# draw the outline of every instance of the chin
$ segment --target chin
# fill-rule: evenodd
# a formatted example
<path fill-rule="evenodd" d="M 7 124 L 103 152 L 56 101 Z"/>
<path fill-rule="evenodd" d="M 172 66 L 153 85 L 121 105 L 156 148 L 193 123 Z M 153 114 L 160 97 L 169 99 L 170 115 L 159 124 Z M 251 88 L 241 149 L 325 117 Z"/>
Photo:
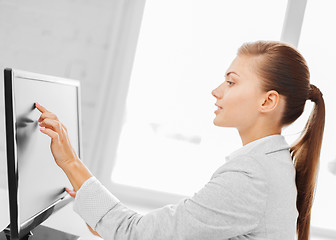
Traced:
<path fill-rule="evenodd" d="M 213 121 L 213 124 L 216 126 L 222 127 L 224 125 L 218 121 L 219 120 L 215 118 Z"/>
<path fill-rule="evenodd" d="M 216 118 L 213 120 L 213 124 L 216 126 L 221 127 L 235 127 L 235 125 L 233 124 L 229 124 L 229 123 L 224 121 L 220 121 L 220 120 Z"/>

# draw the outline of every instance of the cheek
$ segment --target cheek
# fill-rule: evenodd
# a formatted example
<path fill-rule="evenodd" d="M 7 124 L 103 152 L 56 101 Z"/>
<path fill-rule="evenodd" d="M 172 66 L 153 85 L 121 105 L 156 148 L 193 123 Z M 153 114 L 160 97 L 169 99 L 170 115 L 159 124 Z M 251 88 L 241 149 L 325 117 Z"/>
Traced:
<path fill-rule="evenodd" d="M 225 97 L 224 95 L 223 104 L 223 109 L 225 108 L 231 111 L 232 112 L 242 112 L 251 109 L 252 106 L 254 106 L 255 99 L 255 95 L 250 91 L 247 89 L 240 89 L 238 90 L 229 92 Z"/>
<path fill-rule="evenodd" d="M 256 111 L 256 100 L 255 96 L 249 91 L 239 91 L 233 92 L 233 91 L 225 95 L 223 101 L 223 109 L 218 113 L 216 117 L 219 122 L 223 122 L 228 126 L 236 126 L 240 125 L 244 123 L 254 116 Z"/>

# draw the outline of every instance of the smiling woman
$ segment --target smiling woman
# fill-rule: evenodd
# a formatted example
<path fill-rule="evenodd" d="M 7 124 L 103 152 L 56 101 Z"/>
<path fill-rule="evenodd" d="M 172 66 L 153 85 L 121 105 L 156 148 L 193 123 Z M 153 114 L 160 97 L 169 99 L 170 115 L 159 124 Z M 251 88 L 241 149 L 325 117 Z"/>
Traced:
<path fill-rule="evenodd" d="M 252 69 L 256 69 L 255 62 L 256 56 L 243 56 L 245 55 L 236 57 L 229 68 L 226 78 L 232 80 L 233 82 L 226 80 L 218 87 L 212 91 L 213 96 L 217 98 L 217 106 L 221 107 L 221 109 L 216 111 L 216 117 L 213 122 L 216 126 L 227 127 L 235 127 L 238 129 L 244 145 L 250 142 L 260 138 L 270 133 L 273 134 L 280 134 L 281 132 L 280 120 L 281 114 L 284 110 L 284 106 L 285 102 L 284 97 L 280 97 L 279 93 L 275 91 L 270 91 L 267 97 L 261 89 L 261 80 L 257 73 Z M 265 96 L 271 101 L 271 104 L 263 106 L 265 108 L 259 110 L 259 105 Z M 261 113 L 264 117 L 260 119 L 258 111 L 262 111 Z M 248 79 L 248 81 L 238 81 L 238 79 Z M 272 106 L 275 109 L 267 109 Z M 266 117 L 266 115 L 270 115 L 270 117 Z M 239 109 L 237 106 L 239 103 Z"/>
<path fill-rule="evenodd" d="M 57 164 L 65 173 L 73 186 L 76 194 L 68 190 L 69 194 L 75 195 L 74 210 L 85 220 L 92 232 L 105 238 L 132 239 L 233 239 L 244 239 L 248 238 L 261 239 L 294 239 L 297 233 L 299 240 L 307 240 L 309 236 L 311 207 L 317 174 L 325 120 L 325 109 L 323 96 L 319 89 L 310 83 L 309 69 L 303 56 L 291 45 L 277 41 L 259 41 L 244 43 L 238 50 L 237 56 L 230 65 L 229 70 L 239 72 L 241 79 L 248 76 L 249 80 L 229 87 L 223 83 L 211 92 L 221 108 L 214 119 L 214 125 L 222 127 L 233 127 L 237 129 L 244 146 L 226 157 L 227 162 L 216 170 L 207 184 L 191 197 L 185 198 L 175 205 L 171 204 L 143 215 L 135 212 L 123 204 L 94 177 L 74 152 L 68 137 L 66 127 L 58 120 L 57 116 L 38 104 L 35 105 L 41 113 L 39 121 L 46 128 L 41 131 L 51 137 L 51 150 Z M 294 122 L 303 112 L 306 100 L 312 100 L 315 105 L 302 134 L 295 144 L 289 146 L 281 133 L 282 128 Z"/>
<path fill-rule="evenodd" d="M 310 75 L 308 67 L 305 60 L 301 54 L 291 46 L 287 44 L 279 42 L 263 41 L 259 41 L 254 43 L 246 43 L 241 46 L 238 51 L 238 58 L 245 57 L 243 64 L 238 64 L 233 63 L 234 67 L 245 66 L 245 70 L 251 70 L 249 75 L 253 79 L 259 79 L 254 84 L 259 90 L 256 95 L 250 96 L 250 100 L 256 103 L 256 108 L 247 113 L 249 119 L 242 122 L 242 126 L 239 125 L 239 120 L 235 123 L 243 142 L 255 141 L 254 138 L 259 138 L 268 131 L 280 135 L 282 127 L 290 125 L 302 114 L 305 104 L 308 99 L 316 104 L 300 137 L 290 148 L 291 158 L 295 165 L 296 172 L 295 179 L 297 190 L 297 208 L 298 212 L 297 227 L 298 239 L 308 239 L 310 230 L 310 220 L 319 162 L 325 122 L 325 106 L 321 91 L 314 85 L 310 84 Z M 259 58 L 258 65 L 255 65 L 254 71 L 244 65 L 245 61 L 250 62 L 255 57 Z M 239 105 L 244 115 L 248 109 L 243 106 L 254 107 L 246 101 L 243 105 Z M 226 98 L 226 91 L 223 97 L 221 94 L 221 98 Z M 254 111 L 257 115 L 252 115 Z M 221 126 L 226 125 L 221 122 Z M 258 96 L 254 99 L 253 100 L 253 96 Z M 239 114 L 238 110 L 235 114 Z"/>

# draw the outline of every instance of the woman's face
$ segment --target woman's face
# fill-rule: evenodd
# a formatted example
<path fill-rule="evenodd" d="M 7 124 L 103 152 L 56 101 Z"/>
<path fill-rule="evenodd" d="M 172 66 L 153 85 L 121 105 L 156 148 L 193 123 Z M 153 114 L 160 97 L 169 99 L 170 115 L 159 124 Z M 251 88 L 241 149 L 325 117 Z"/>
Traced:
<path fill-rule="evenodd" d="M 258 117 L 258 107 L 262 103 L 261 94 L 260 80 L 253 70 L 253 64 L 256 59 L 255 57 L 241 56 L 237 56 L 233 61 L 226 73 L 224 82 L 212 91 L 212 95 L 217 99 L 216 104 L 219 108 L 215 112 L 216 116 L 213 121 L 216 126 L 229 127 L 235 127 L 239 129 L 245 129 L 253 126 Z"/>

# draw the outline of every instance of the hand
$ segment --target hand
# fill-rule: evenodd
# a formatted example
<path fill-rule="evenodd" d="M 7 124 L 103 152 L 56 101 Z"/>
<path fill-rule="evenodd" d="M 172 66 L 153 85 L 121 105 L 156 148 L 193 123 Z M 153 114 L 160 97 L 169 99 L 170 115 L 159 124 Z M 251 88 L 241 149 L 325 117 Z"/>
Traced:
<path fill-rule="evenodd" d="M 69 194 L 71 197 L 75 198 L 76 196 L 76 191 L 72 190 L 68 189 L 70 188 L 65 188 L 65 189 Z M 95 231 L 86 223 L 87 226 L 92 233 L 97 236 L 102 237 Z"/>
<path fill-rule="evenodd" d="M 67 129 L 59 120 L 56 115 L 50 112 L 45 108 L 37 103 L 36 102 L 35 107 L 42 113 L 38 121 L 40 126 L 46 128 L 40 128 L 41 132 L 51 137 L 51 143 L 50 147 L 55 160 L 56 164 L 63 169 L 65 166 L 71 163 L 77 159 L 79 159 L 71 145 L 68 135 Z"/>

